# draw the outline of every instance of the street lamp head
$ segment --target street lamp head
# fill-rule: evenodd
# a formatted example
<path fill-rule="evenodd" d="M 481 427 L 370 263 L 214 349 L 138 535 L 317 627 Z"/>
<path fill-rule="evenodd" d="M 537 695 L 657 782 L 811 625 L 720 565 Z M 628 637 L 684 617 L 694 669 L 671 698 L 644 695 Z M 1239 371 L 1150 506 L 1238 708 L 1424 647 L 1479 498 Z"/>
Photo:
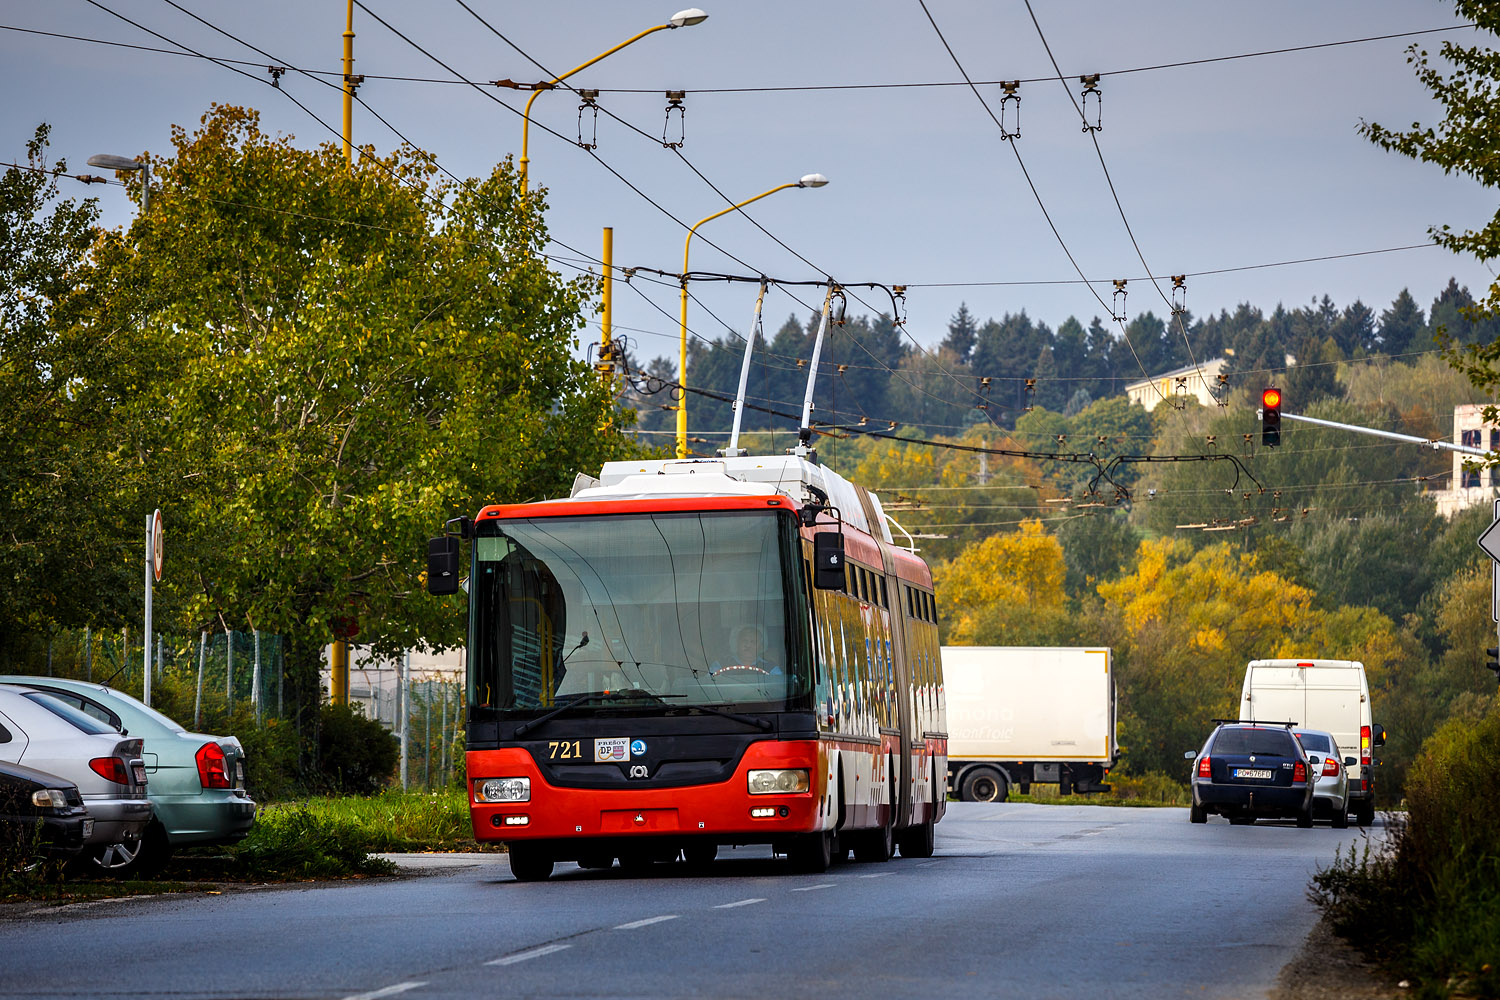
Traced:
<path fill-rule="evenodd" d="M 819 188 L 828 184 L 829 180 L 824 175 L 817 173 L 813 173 L 804 176 L 797 181 L 797 186 L 807 188 Z"/>
<path fill-rule="evenodd" d="M 668 24 L 674 28 L 699 24 L 706 20 L 708 16 L 705 12 L 697 8 L 688 8 L 678 12 L 669 19 Z"/>
<path fill-rule="evenodd" d="M 141 170 L 145 168 L 145 163 L 137 159 L 106 154 L 97 154 L 90 157 L 87 162 L 90 166 L 121 171 L 128 171 Z"/>

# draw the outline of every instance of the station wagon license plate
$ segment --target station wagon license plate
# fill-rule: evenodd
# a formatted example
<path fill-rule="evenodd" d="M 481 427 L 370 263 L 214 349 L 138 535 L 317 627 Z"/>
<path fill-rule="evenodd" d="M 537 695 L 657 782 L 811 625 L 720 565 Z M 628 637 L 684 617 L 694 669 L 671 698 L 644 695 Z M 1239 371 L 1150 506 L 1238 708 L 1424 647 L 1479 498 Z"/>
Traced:
<path fill-rule="evenodd" d="M 1234 775 L 1236 778 L 1253 779 L 1271 779 L 1274 772 L 1268 769 L 1244 768 L 1234 768 Z"/>
<path fill-rule="evenodd" d="M 93 836 L 95 820 L 92 818 L 85 818 L 82 822 L 82 835 L 85 840 Z"/>
<path fill-rule="evenodd" d="M 138 764 L 133 767 L 136 784 L 143 786 L 147 784 L 147 773 L 143 764 Z"/>

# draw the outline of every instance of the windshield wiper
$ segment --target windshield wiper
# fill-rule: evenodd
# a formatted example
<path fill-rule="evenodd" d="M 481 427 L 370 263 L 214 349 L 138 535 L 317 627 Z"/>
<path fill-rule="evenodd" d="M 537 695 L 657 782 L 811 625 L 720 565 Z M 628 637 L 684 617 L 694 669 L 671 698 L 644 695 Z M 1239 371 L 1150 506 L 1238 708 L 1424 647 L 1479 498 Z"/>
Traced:
<path fill-rule="evenodd" d="M 513 731 L 516 739 L 533 729 L 538 727 L 567 710 L 592 700 L 615 701 L 640 698 L 648 700 L 656 704 L 667 704 L 666 697 L 683 697 L 679 695 L 664 696 L 640 689 L 626 689 L 622 690 L 583 692 L 572 697 L 537 718 L 521 724 Z"/>
<path fill-rule="evenodd" d="M 687 707 L 697 709 L 715 714 L 734 721 L 753 726 L 768 732 L 773 729 L 772 723 L 767 719 L 745 715 L 707 704 L 695 704 Z"/>

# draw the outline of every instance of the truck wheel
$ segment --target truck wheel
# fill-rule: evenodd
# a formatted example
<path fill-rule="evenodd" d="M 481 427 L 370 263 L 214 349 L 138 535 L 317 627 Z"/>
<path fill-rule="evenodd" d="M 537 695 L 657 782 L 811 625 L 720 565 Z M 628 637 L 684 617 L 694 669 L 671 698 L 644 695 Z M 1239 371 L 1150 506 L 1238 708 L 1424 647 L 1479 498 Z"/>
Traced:
<path fill-rule="evenodd" d="M 1357 803 L 1354 811 L 1357 824 L 1362 827 L 1373 826 L 1374 818 L 1374 808 L 1373 799 L 1366 798 L 1361 800 Z"/>
<path fill-rule="evenodd" d="M 1001 802 L 1005 801 L 1008 795 L 1008 782 L 1002 772 L 992 767 L 983 766 L 974 768 L 965 774 L 960 786 L 959 797 L 962 801 Z"/>
<path fill-rule="evenodd" d="M 508 844 L 509 861 L 512 872 L 518 882 L 533 882 L 546 880 L 552 874 L 554 863 L 550 855 L 538 845 L 526 843 Z"/>
<path fill-rule="evenodd" d="M 1190 808 L 1190 822 L 1194 824 L 1205 824 L 1207 821 L 1207 815 L 1206 808 L 1197 804 L 1193 804 Z"/>

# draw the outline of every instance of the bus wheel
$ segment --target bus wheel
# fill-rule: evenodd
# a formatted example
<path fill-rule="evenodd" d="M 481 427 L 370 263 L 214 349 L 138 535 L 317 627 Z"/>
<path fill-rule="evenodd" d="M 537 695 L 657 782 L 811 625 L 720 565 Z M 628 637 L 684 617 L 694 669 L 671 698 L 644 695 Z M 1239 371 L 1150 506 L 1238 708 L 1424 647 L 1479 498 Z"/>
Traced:
<path fill-rule="evenodd" d="M 612 856 L 602 855 L 589 855 L 579 858 L 578 863 L 579 867 L 588 870 L 606 870 L 612 868 L 614 861 Z"/>
<path fill-rule="evenodd" d="M 826 871 L 832 862 L 832 833 L 828 831 L 799 835 L 792 841 L 787 852 L 792 868 L 799 873 L 816 874 Z"/>
<path fill-rule="evenodd" d="M 983 766 L 974 768 L 965 775 L 960 785 L 959 799 L 964 801 L 997 802 L 1004 802 L 1008 795 L 1008 781 L 1000 771 L 994 768 Z"/>
<path fill-rule="evenodd" d="M 902 831 L 898 838 L 900 853 L 904 858 L 928 858 L 933 855 L 935 844 L 935 821 L 929 820 L 921 824 Z"/>
<path fill-rule="evenodd" d="M 856 860 L 863 863 L 879 863 L 888 861 L 895 855 L 895 798 L 892 794 L 890 808 L 887 813 L 887 821 L 875 830 L 863 831 L 856 843 L 854 850 Z"/>
<path fill-rule="evenodd" d="M 712 843 L 690 843 L 682 849 L 684 862 L 691 868 L 699 869 L 708 867 L 716 858 L 719 845 Z"/>
<path fill-rule="evenodd" d="M 517 881 L 526 882 L 545 881 L 552 874 L 554 863 L 549 854 L 536 844 L 518 843 L 508 845 L 510 867 Z"/>

